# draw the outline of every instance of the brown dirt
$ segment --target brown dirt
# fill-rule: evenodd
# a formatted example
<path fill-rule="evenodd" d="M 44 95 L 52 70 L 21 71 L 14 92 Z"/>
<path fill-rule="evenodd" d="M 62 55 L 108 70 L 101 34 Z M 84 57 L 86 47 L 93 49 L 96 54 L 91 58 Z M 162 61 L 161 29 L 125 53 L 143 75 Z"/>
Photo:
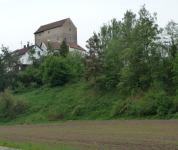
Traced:
<path fill-rule="evenodd" d="M 34 125 L 22 125 L 4 126 L 0 126 L 0 138 L 7 141 L 11 140 L 17 142 L 33 142 L 41 144 L 46 144 L 54 146 L 68 146 L 76 148 L 76 147 L 86 149 L 90 148 L 101 149 L 115 149 L 128 150 L 132 149 L 139 150 L 137 149 L 146 150 L 178 150 L 178 120 L 120 120 L 122 121 L 115 120 L 110 121 L 88 121 L 65 123 L 46 124 Z"/>

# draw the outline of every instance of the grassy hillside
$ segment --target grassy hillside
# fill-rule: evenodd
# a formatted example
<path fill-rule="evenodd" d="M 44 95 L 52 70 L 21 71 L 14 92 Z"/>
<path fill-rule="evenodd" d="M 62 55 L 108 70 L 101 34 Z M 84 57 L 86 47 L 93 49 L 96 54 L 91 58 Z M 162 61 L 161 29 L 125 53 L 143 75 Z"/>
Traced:
<path fill-rule="evenodd" d="M 156 93 L 156 96 L 152 93 L 146 96 L 147 99 L 151 98 L 156 97 L 156 99 L 150 102 L 149 100 L 146 102 L 142 100 L 144 96 L 137 95 L 132 97 L 124 96 L 119 95 L 119 93 L 117 89 L 106 92 L 100 92 L 95 90 L 91 84 L 77 83 L 78 84 L 66 85 L 62 87 L 57 87 L 51 88 L 44 86 L 38 89 L 15 96 L 19 97 L 22 96 L 26 98 L 29 102 L 29 106 L 26 112 L 20 115 L 14 120 L 13 120 L 7 124 L 14 124 L 18 123 L 23 124 L 42 123 L 53 122 L 65 121 L 84 120 L 97 120 L 118 119 L 149 118 L 162 118 L 158 115 L 152 114 L 144 114 L 146 110 L 148 112 L 154 112 L 152 111 L 158 112 L 159 108 L 155 108 L 155 102 L 160 99 L 162 100 L 165 96 L 165 92 L 160 92 Z M 170 111 L 167 109 L 164 118 L 178 118 L 178 113 L 168 113 L 175 107 L 171 105 Z"/>
<path fill-rule="evenodd" d="M 30 92 L 25 93 L 17 96 L 22 96 L 26 98 L 29 102 L 29 109 L 26 113 L 21 115 L 15 120 L 11 123 L 21 123 L 23 124 L 38 123 L 58 121 L 75 120 L 103 120 L 110 119 L 110 113 L 113 106 L 115 102 L 121 98 L 116 91 L 112 91 L 104 93 L 100 93 L 95 91 L 89 84 L 79 83 L 77 84 L 68 85 L 61 87 L 57 87 L 53 88 L 45 87 L 45 86 Z"/>

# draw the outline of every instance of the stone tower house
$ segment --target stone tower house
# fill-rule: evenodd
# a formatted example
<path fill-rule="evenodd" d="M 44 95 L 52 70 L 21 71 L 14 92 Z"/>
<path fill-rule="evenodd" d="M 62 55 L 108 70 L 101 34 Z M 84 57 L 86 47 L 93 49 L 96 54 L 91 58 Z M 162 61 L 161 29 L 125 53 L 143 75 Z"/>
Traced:
<path fill-rule="evenodd" d="M 68 44 L 69 43 L 77 44 L 77 29 L 73 23 L 70 18 L 68 18 L 63 20 L 62 20 L 48 24 L 40 26 L 38 30 L 34 33 L 35 37 L 35 45 L 36 43 L 39 47 L 41 43 L 41 42 L 45 41 L 62 42 L 64 38 Z"/>

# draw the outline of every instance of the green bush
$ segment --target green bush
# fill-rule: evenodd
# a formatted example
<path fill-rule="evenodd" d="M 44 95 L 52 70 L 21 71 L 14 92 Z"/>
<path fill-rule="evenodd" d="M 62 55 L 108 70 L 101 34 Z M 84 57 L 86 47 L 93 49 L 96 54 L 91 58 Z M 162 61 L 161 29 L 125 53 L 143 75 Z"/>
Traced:
<path fill-rule="evenodd" d="M 72 113 L 73 116 L 82 116 L 84 112 L 85 106 L 84 106 L 79 105 L 75 107 Z"/>
<path fill-rule="evenodd" d="M 17 93 L 21 93 L 27 90 L 25 87 L 26 86 L 22 83 L 23 82 L 17 81 L 15 88 L 14 86 L 14 91 L 12 92 Z"/>
<path fill-rule="evenodd" d="M 167 114 L 169 114 L 171 109 L 173 105 L 173 99 L 171 97 L 167 96 L 166 92 L 162 90 L 158 91 L 154 89 L 150 89 L 148 93 L 141 99 L 134 102 L 133 104 L 129 105 L 128 109 L 127 111 L 128 115 L 133 115 L 141 117 L 152 115 L 156 115 L 160 118 L 164 118 Z"/>
<path fill-rule="evenodd" d="M 32 66 L 28 66 L 25 71 L 21 72 L 18 73 L 19 79 L 21 82 L 28 86 L 29 86 L 31 82 L 35 82 L 40 85 L 42 84 L 41 77 L 39 77 L 37 76 L 38 70 L 39 69 L 37 69 Z"/>
<path fill-rule="evenodd" d="M 43 115 L 39 113 L 37 113 L 32 115 L 31 115 L 26 118 L 25 123 L 30 124 L 36 122 L 42 122 L 48 119 Z"/>
<path fill-rule="evenodd" d="M 52 86 L 63 85 L 67 83 L 68 83 L 75 78 L 75 75 L 73 73 L 72 68 L 70 64 L 69 62 L 68 64 L 68 60 L 61 57 L 53 56 L 49 56 L 45 61 L 40 67 L 40 71 L 38 72 L 42 73 L 43 71 L 43 78 L 42 80 L 44 84 L 50 83 L 51 85 Z"/>
<path fill-rule="evenodd" d="M 36 82 L 31 82 L 30 84 L 30 88 L 33 89 L 37 88 L 38 86 Z"/>
<path fill-rule="evenodd" d="M 24 113 L 27 110 L 29 105 L 28 106 L 28 101 L 23 97 L 16 97 L 12 95 L 12 90 L 11 92 L 10 88 L 7 88 L 6 90 L 5 88 L 5 92 L 0 93 L 0 120 L 4 121 L 8 121 L 8 120 L 16 117 L 20 114 Z"/>
<path fill-rule="evenodd" d="M 119 100 L 115 102 L 111 110 L 110 116 L 113 117 L 117 116 L 121 111 L 124 107 L 124 103 L 120 100 Z"/>

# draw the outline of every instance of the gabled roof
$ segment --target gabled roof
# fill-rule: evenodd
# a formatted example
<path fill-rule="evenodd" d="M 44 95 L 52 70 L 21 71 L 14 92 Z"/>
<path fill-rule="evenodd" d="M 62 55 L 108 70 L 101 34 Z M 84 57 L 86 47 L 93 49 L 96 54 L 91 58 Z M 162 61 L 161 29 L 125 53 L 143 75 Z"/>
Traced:
<path fill-rule="evenodd" d="M 37 45 L 31 45 L 33 46 L 28 46 L 21 49 L 16 50 L 12 52 L 12 56 L 19 56 L 24 54 L 29 50 L 31 49 L 29 48 L 36 46 L 41 50 L 44 51 Z"/>
<path fill-rule="evenodd" d="M 12 52 L 12 56 L 19 56 L 24 54 L 30 49 L 30 45 L 29 47 L 26 47 L 22 49 L 16 50 Z"/>
<path fill-rule="evenodd" d="M 77 44 L 69 43 L 67 43 L 68 46 L 72 48 L 77 49 L 84 51 L 86 51 L 86 50 Z M 52 48 L 57 50 L 58 48 L 59 50 L 62 43 L 49 41 L 50 45 L 51 43 Z M 44 43 L 47 48 L 48 46 L 48 41 L 43 41 L 43 43 Z"/>
<path fill-rule="evenodd" d="M 48 24 L 40 26 L 40 28 L 33 34 L 36 34 L 50 29 L 62 26 L 68 18 L 66 19 L 65 19 L 58 21 Z"/>
<path fill-rule="evenodd" d="M 86 51 L 86 50 L 77 44 L 69 43 L 66 44 L 72 48 L 77 49 L 84 51 Z"/>

